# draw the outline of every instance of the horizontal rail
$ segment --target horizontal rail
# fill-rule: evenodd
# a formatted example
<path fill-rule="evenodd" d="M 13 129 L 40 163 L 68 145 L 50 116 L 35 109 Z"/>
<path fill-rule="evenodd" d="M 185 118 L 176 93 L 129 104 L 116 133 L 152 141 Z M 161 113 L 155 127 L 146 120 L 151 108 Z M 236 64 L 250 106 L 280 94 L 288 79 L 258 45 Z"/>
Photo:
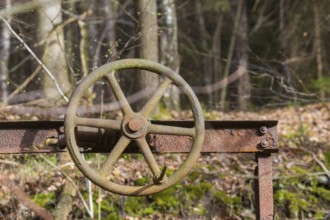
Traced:
<path fill-rule="evenodd" d="M 252 153 L 265 152 L 276 152 L 278 149 L 277 138 L 277 121 L 205 121 L 205 138 L 202 152 Z M 63 123 L 63 121 L 21 121 L 19 122 L 0 122 L 0 154 L 13 153 L 49 153 L 62 152 L 66 150 Z M 112 148 L 120 137 L 120 132 L 116 131 L 86 127 L 77 127 L 77 133 L 78 145 L 82 147 L 81 152 L 110 152 Z M 156 153 L 184 153 L 189 152 L 192 141 L 192 137 L 169 135 L 151 134 L 147 136 L 147 140 L 152 151 Z M 152 124 L 159 125 L 165 125 L 179 127 L 193 127 L 193 121 L 152 121 Z M 126 153 L 138 153 L 138 148 L 133 141 L 127 148 Z"/>

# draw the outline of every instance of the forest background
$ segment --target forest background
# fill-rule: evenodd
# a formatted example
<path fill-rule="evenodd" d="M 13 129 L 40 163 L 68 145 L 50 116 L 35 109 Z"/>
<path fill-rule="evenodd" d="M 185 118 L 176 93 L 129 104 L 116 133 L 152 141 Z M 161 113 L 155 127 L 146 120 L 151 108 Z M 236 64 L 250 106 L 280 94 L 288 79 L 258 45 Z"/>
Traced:
<path fill-rule="evenodd" d="M 221 120 L 237 119 L 244 120 L 272 119 L 279 120 L 281 152 L 274 158 L 275 171 L 274 188 L 276 217 L 281 218 L 309 218 L 322 219 L 330 214 L 330 184 L 329 119 L 330 71 L 329 59 L 330 7 L 327 0 L 299 1 L 271 0 L 267 1 L 249 0 L 195 0 L 82 1 L 66 0 L 0 0 L 0 91 L 1 103 L 0 112 L 2 120 L 28 120 L 61 119 L 65 113 L 66 102 L 76 84 L 85 76 L 105 63 L 126 58 L 145 58 L 169 67 L 184 78 L 193 89 L 202 104 L 206 119 Z M 155 196 L 144 198 L 130 198 L 111 195 L 92 186 L 85 186 L 78 174 L 72 175 L 73 167 L 63 168 L 59 164 L 71 163 L 67 154 L 57 156 L 2 156 L 1 167 L 4 177 L 0 178 L 4 185 L 1 190 L 0 205 L 1 216 L 6 219 L 51 215 L 58 219 L 65 218 L 147 218 L 157 217 L 162 218 L 225 218 L 230 219 L 253 218 L 252 179 L 244 172 L 253 170 L 253 159 L 234 155 L 209 155 L 203 157 L 186 182 Z M 154 115 L 155 119 L 186 119 L 190 116 L 186 102 L 175 87 L 169 88 Z M 160 83 L 160 77 L 143 72 L 139 74 L 121 74 L 118 79 L 127 96 L 134 96 L 147 87 L 157 87 Z M 115 100 L 104 82 L 100 81 L 86 95 L 87 105 L 106 104 Z M 65 196 L 60 196 L 61 186 L 66 183 L 62 191 L 69 190 L 68 197 L 70 202 L 65 211 L 58 208 Z M 134 100 L 135 109 L 140 107 L 148 94 Z M 35 204 L 34 208 L 27 205 L 17 192 L 23 193 L 29 204 Z M 10 187 L 12 181 L 16 181 L 21 189 Z M 221 182 L 214 182 L 215 176 L 222 177 Z M 68 179 L 80 181 L 78 185 Z M 36 208 L 44 207 L 39 214 Z M 183 201 L 177 201 L 178 195 Z"/>

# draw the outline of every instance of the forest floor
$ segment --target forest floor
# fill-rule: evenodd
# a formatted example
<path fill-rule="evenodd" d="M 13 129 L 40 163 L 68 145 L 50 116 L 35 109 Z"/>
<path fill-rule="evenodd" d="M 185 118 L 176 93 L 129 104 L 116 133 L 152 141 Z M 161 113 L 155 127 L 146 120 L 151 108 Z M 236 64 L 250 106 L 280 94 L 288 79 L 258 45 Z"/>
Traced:
<path fill-rule="evenodd" d="M 275 219 L 325 219 L 330 216 L 330 103 L 319 103 L 301 106 L 294 106 L 272 109 L 266 109 L 256 112 L 233 112 L 225 113 L 214 111 L 205 111 L 205 119 L 214 120 L 278 120 L 279 143 L 280 149 L 279 153 L 274 154 L 273 161 Z M 92 190 L 94 219 L 254 219 L 253 174 L 255 164 L 253 155 L 239 154 L 208 154 L 202 156 L 189 175 L 180 183 L 165 191 L 152 196 L 142 197 L 127 197 L 110 194 L 93 186 Z M 1 179 L 5 178 L 21 188 L 33 202 L 52 212 L 57 201 L 61 186 L 68 179 L 56 164 L 56 155 L 5 155 L 0 158 Z M 36 214 L 26 207 L 20 198 L 5 181 L 1 183 L 0 190 L 0 219 L 31 219 L 36 218 Z M 129 182 L 133 183 L 146 181 L 143 177 L 146 165 L 138 161 L 139 157 L 130 156 L 119 159 L 112 174 L 120 177 L 131 178 Z M 90 219 L 86 206 L 83 201 L 87 201 L 90 193 L 86 188 L 85 181 L 81 174 L 75 169 L 73 164 L 65 164 L 73 170 L 70 179 L 74 181 L 80 193 L 73 202 L 73 210 L 69 219 Z M 171 117 L 183 119 L 185 112 L 171 112 Z M 2 120 L 19 120 L 20 116 L 12 115 L 2 116 Z M 173 157 L 169 160 L 178 161 L 182 160 L 181 156 Z M 172 166 L 176 167 L 175 161 Z"/>

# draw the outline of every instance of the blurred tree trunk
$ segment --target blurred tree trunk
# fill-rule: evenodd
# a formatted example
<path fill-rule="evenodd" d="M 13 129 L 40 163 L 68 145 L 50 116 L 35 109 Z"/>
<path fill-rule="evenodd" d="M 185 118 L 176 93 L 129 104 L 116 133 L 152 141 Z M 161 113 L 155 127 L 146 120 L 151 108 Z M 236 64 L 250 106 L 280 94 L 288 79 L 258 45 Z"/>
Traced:
<path fill-rule="evenodd" d="M 238 64 L 238 70 L 236 71 L 242 71 L 243 75 L 239 78 L 238 82 L 237 93 L 238 94 L 237 101 L 238 109 L 243 110 L 247 110 L 248 104 L 250 100 L 251 93 L 250 76 L 248 70 L 248 55 L 247 51 L 248 45 L 248 40 L 247 36 L 248 30 L 248 24 L 246 8 L 246 3 L 244 2 L 242 7 L 242 11 L 240 23 L 238 30 L 236 44 L 235 54 L 236 60 Z"/>
<path fill-rule="evenodd" d="M 162 6 L 161 4 L 162 10 L 162 29 L 160 39 L 161 48 L 160 55 L 160 63 L 170 68 L 179 75 L 180 67 L 180 63 L 178 51 L 178 39 L 177 32 L 178 28 L 177 24 L 176 9 L 174 0 L 162 0 Z M 164 96 L 163 101 L 164 99 L 164 104 L 167 109 L 171 109 L 178 110 L 180 109 L 180 102 L 179 89 L 175 86 L 171 85 Z"/>
<path fill-rule="evenodd" d="M 107 57 L 107 61 L 111 60 L 115 60 L 119 58 L 117 53 L 116 42 L 116 19 L 118 15 L 118 5 L 119 4 L 114 1 L 103 0 L 104 3 L 103 3 L 105 14 L 104 26 L 105 26 L 104 30 L 105 40 L 105 44 L 107 47 L 107 52 L 108 50 Z"/>
<path fill-rule="evenodd" d="M 89 37 L 88 33 L 89 33 L 87 24 L 84 22 L 86 21 L 78 20 L 78 24 L 80 33 L 80 40 L 79 44 L 81 65 L 81 78 L 83 78 L 87 76 L 89 72 L 89 62 L 90 58 L 89 47 Z M 87 10 L 88 7 L 86 3 L 81 3 L 83 9 Z"/>
<path fill-rule="evenodd" d="M 234 54 L 235 45 L 238 32 L 241 18 L 242 10 L 244 2 L 244 0 L 240 0 L 236 1 L 238 5 L 237 6 L 237 10 L 233 11 L 236 13 L 235 16 L 234 25 L 231 39 L 230 40 L 230 45 L 229 45 L 227 61 L 224 72 L 223 77 L 223 78 L 225 81 L 224 86 L 221 92 L 220 103 L 221 106 L 224 110 L 227 109 L 226 101 L 228 84 L 227 79 L 229 75 L 231 68 L 232 63 L 232 59 Z"/>
<path fill-rule="evenodd" d="M 11 42 L 10 37 L 11 39 L 11 34 L 9 29 L 5 23 L 3 21 L 1 29 L 0 44 L 1 45 L 0 50 L 0 71 L 1 77 L 0 75 L 1 83 L 1 93 L 2 103 L 3 105 L 7 105 L 8 90 L 8 85 L 9 73 L 8 69 L 10 53 L 10 48 Z M 12 4 L 11 0 L 6 0 L 5 5 L 6 8 L 10 8 Z M 7 16 L 7 21 L 10 25 L 11 21 L 11 16 Z"/>
<path fill-rule="evenodd" d="M 39 36 L 40 40 L 48 39 L 48 47 L 44 49 L 46 49 L 45 54 L 42 61 L 55 77 L 58 82 L 64 91 L 68 91 L 70 87 L 67 69 L 67 64 L 65 59 L 64 48 L 64 32 L 60 31 L 52 32 L 54 25 L 60 24 L 62 22 L 61 11 L 61 1 L 57 0 L 55 4 L 46 4 L 40 9 L 39 18 L 39 26 L 40 34 Z M 54 211 L 55 219 L 60 219 L 58 220 L 66 219 L 72 209 L 72 199 L 76 192 L 75 188 L 70 181 L 66 181 L 64 185 L 57 205 Z M 43 87 L 45 90 L 47 97 L 54 97 L 59 93 L 52 91 L 56 89 L 52 81 L 46 75 L 44 76 Z M 60 153 L 58 159 L 58 163 L 61 164 L 71 163 L 72 161 L 68 152 Z M 69 170 L 62 170 L 69 175 Z"/>
<path fill-rule="evenodd" d="M 313 2 L 314 19 L 315 37 L 315 43 L 314 43 L 316 50 L 317 71 L 317 76 L 318 80 L 322 80 L 323 76 L 323 70 L 322 51 L 322 37 L 320 23 L 320 17 L 319 12 L 320 14 L 319 7 L 319 1 L 315 0 Z M 323 100 L 327 97 L 326 96 L 324 88 L 321 87 L 319 93 L 320 99 Z"/>
<path fill-rule="evenodd" d="M 212 50 L 213 56 L 212 54 L 213 60 L 213 83 L 215 83 L 221 80 L 222 69 L 221 56 L 222 58 L 221 51 L 221 32 L 223 20 L 223 15 L 222 13 L 218 16 L 217 20 L 218 20 L 213 37 L 213 43 Z M 213 107 L 218 108 L 219 106 L 220 100 L 219 91 L 217 90 L 212 92 L 212 103 Z"/>
<path fill-rule="evenodd" d="M 115 29 L 116 25 L 116 20 L 118 8 L 118 4 L 114 1 L 103 0 L 99 2 L 90 1 L 90 7 L 92 10 L 93 16 L 101 17 L 102 22 L 94 24 L 90 24 L 89 33 L 90 40 L 91 44 L 91 48 L 90 53 L 93 55 L 92 62 L 93 63 L 92 68 L 94 69 L 103 64 L 112 60 L 117 60 L 116 39 L 116 33 Z"/>
<path fill-rule="evenodd" d="M 208 89 L 207 94 L 207 98 L 208 102 L 211 102 L 212 93 L 209 86 L 210 85 L 212 84 L 212 76 L 211 69 L 212 63 L 211 65 L 212 60 L 210 58 L 211 56 L 209 50 L 210 52 L 208 45 L 209 38 L 210 38 L 206 29 L 205 19 L 203 14 L 202 1 L 195 1 L 195 5 L 197 14 L 197 19 L 198 37 L 198 41 L 200 44 L 199 46 L 201 50 L 201 55 L 202 74 L 200 75 L 202 83 L 209 87 L 205 87 Z"/>
<path fill-rule="evenodd" d="M 140 41 L 140 45 L 138 53 L 140 58 L 146 59 L 151 61 L 158 62 L 159 58 L 158 57 L 158 35 L 157 12 L 157 0 L 138 0 L 137 9 L 137 14 L 139 18 L 140 26 L 140 34 L 141 32 Z M 159 86 L 159 76 L 155 74 L 151 74 L 146 71 L 141 71 L 138 75 L 138 79 L 139 89 L 142 90 L 147 87 L 151 87 L 155 89 Z M 141 100 L 137 104 L 137 108 L 141 108 L 148 99 L 152 94 L 149 94 L 145 97 L 141 97 Z M 154 112 L 159 112 L 156 108 Z"/>
<path fill-rule="evenodd" d="M 117 52 L 116 35 L 116 25 L 118 10 L 118 2 L 114 1 L 103 0 L 98 2 L 90 1 L 90 6 L 92 14 L 92 20 L 96 17 L 100 18 L 101 22 L 93 24 L 89 24 L 89 40 L 91 66 L 93 70 L 94 69 L 106 63 L 120 58 Z M 108 83 L 101 82 L 97 82 L 94 86 L 93 91 L 96 95 L 94 100 L 97 104 L 102 100 L 110 100 L 113 95 Z"/>
<path fill-rule="evenodd" d="M 65 49 L 67 60 L 68 67 L 68 71 L 70 72 L 69 76 L 69 80 L 74 86 L 78 80 L 78 73 L 79 71 L 76 64 L 78 61 L 77 54 L 80 54 L 77 52 L 76 37 L 78 32 L 77 30 L 78 28 L 76 22 L 73 22 L 65 28 L 64 32 L 65 36 Z M 71 13 L 76 14 L 78 13 L 76 9 L 76 2 L 74 1 L 70 1 L 63 5 L 64 9 L 70 12 Z"/>
<path fill-rule="evenodd" d="M 46 66 L 51 71 L 59 85 L 65 93 L 70 89 L 70 86 L 66 63 L 64 47 L 64 36 L 63 32 L 61 28 L 57 29 L 57 31 L 53 31 L 55 25 L 58 25 L 62 23 L 61 8 L 61 0 L 54 0 L 53 4 L 44 3 L 38 13 L 39 17 L 38 19 L 39 41 L 47 41 L 47 48 L 43 48 L 45 52 L 42 60 Z M 54 98 L 58 96 L 54 83 L 47 74 L 43 72 L 43 85 L 44 91 L 46 96 L 50 98 Z"/>

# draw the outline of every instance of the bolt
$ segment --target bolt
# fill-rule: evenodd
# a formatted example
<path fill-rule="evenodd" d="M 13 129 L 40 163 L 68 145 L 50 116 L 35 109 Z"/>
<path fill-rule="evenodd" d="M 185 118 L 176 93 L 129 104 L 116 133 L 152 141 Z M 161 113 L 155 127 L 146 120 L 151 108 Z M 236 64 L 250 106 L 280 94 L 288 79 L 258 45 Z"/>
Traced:
<path fill-rule="evenodd" d="M 268 130 L 269 129 L 265 126 L 261 126 L 263 127 L 260 127 L 259 132 L 260 130 L 261 134 L 265 134 Z"/>
<path fill-rule="evenodd" d="M 268 148 L 268 141 L 264 140 L 260 142 L 260 146 L 265 149 L 266 148 Z"/>
<path fill-rule="evenodd" d="M 63 133 L 65 132 L 64 127 L 65 126 L 61 126 L 59 129 L 60 132 Z"/>
<path fill-rule="evenodd" d="M 140 130 L 141 126 L 140 120 L 135 118 L 133 118 L 133 119 L 129 121 L 128 126 L 131 131 L 136 132 Z"/>

